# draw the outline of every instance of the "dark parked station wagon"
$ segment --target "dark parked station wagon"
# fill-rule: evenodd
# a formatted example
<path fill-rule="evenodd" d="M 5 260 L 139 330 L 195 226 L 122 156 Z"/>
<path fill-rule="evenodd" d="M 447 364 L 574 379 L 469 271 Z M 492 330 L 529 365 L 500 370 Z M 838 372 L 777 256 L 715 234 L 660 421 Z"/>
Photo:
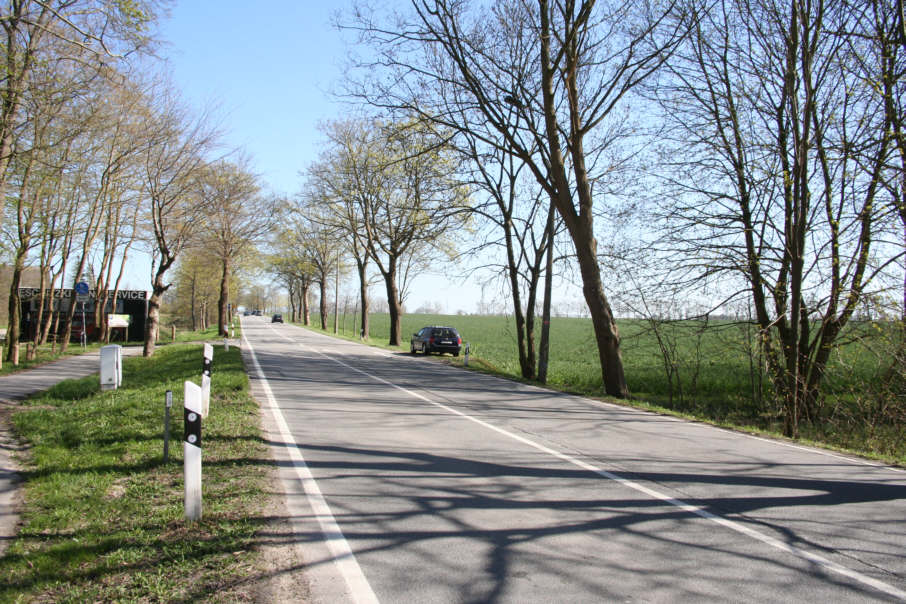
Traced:
<path fill-rule="evenodd" d="M 423 328 L 418 332 L 413 335 L 410 341 L 410 353 L 414 354 L 419 351 L 425 354 L 450 352 L 454 356 L 458 356 L 462 345 L 462 340 L 456 329 L 452 327 L 438 326 L 429 326 Z"/>

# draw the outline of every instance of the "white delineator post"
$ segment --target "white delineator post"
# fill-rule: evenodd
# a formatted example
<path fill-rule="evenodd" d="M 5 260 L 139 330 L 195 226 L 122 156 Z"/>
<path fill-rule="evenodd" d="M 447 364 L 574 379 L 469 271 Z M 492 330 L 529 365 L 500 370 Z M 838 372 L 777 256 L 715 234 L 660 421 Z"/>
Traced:
<path fill-rule="evenodd" d="M 197 521 L 201 519 L 202 513 L 202 488 L 201 417 L 202 395 L 201 387 L 187 380 L 184 386 L 184 479 L 185 487 L 184 502 L 186 519 L 190 521 Z"/>
<path fill-rule="evenodd" d="M 101 348 L 100 353 L 100 384 L 101 390 L 117 389 L 122 384 L 122 354 L 120 345 L 108 345 Z"/>
<path fill-rule="evenodd" d="M 210 391 L 212 365 L 214 349 L 212 344 L 204 343 L 204 355 L 202 376 L 201 381 L 202 403 L 202 416 L 207 417 L 209 413 Z"/>

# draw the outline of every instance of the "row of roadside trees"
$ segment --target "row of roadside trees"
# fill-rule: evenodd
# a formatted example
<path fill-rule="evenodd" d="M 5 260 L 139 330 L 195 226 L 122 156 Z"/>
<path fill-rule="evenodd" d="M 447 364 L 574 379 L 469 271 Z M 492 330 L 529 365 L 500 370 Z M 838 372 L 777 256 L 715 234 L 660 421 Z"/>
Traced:
<path fill-rule="evenodd" d="M 294 210 L 301 222 L 287 234 L 305 232 L 329 242 L 334 264 L 343 256 L 354 259 L 362 286 L 362 309 L 367 309 L 367 263 L 374 262 L 386 284 L 393 317 L 401 297 L 396 282 L 426 257 L 415 250 L 444 251 L 445 229 L 454 224 L 470 229 L 470 254 L 485 246 L 501 250 L 501 267 L 510 282 L 523 376 L 541 374 L 533 343 L 540 282 L 550 285 L 552 266 L 563 257 L 577 270 L 593 324 L 604 388 L 612 396 L 627 397 L 619 334 L 607 291 L 644 313 L 644 296 L 694 296 L 716 310 L 741 303 L 751 308 L 767 375 L 790 435 L 797 435 L 799 422 L 819 417 L 827 366 L 855 312 L 869 300 L 888 300 L 894 320 L 905 321 L 906 141 L 903 132 L 905 41 L 902 5 L 888 1 L 805 3 L 794 0 L 649 1 L 532 0 L 484 3 L 415 0 L 392 16 L 362 3 L 339 23 L 369 49 L 350 65 L 347 94 L 380 116 L 326 124 L 326 154 L 309 170 L 306 188 Z M 437 187 L 410 177 L 420 163 L 437 172 Z M 402 224 L 429 239 L 414 248 Z M 326 283 L 325 275 L 307 272 L 310 283 Z M 288 247 L 311 249 L 299 240 Z"/>
<path fill-rule="evenodd" d="M 95 322 L 103 340 L 109 338 L 105 310 L 120 288 L 130 252 L 139 244 L 152 254 L 151 294 L 144 346 L 145 356 L 152 355 L 158 336 L 162 296 L 171 286 L 167 273 L 188 249 L 202 249 L 220 270 L 219 324 L 221 333 L 226 333 L 229 286 L 234 263 L 267 229 L 274 200 L 262 194 L 258 180 L 241 157 L 220 151 L 220 134 L 209 113 L 190 110 L 167 82 L 155 74 L 153 55 L 155 48 L 154 29 L 161 6 L 155 1 L 109 2 L 94 0 L 22 0 L 6 4 L 0 16 L 6 35 L 3 46 L 5 73 L 0 85 L 0 191 L 3 195 L 0 249 L 12 267 L 7 334 L 9 362 L 18 363 L 22 306 L 18 291 L 26 266 L 35 265 L 40 279 L 39 322 L 34 344 L 41 344 L 52 334 L 61 333 L 61 348 L 69 346 L 76 304 L 60 313 L 51 312 L 55 291 L 82 279 L 90 280 L 97 297 Z"/>

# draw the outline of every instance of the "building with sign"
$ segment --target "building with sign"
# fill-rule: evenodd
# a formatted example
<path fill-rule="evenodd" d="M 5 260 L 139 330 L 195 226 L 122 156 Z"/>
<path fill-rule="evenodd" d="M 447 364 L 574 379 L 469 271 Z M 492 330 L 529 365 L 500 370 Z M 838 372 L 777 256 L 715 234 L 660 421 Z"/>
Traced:
<path fill-rule="evenodd" d="M 98 340 L 98 330 L 95 324 L 95 315 L 98 301 L 95 290 L 89 289 L 88 294 L 79 294 L 73 289 L 45 290 L 44 310 L 41 314 L 41 293 L 39 288 L 19 288 L 19 293 L 22 304 L 21 339 L 32 339 L 37 329 L 48 319 L 53 321 L 57 331 L 62 331 L 65 315 L 75 303 L 76 309 L 72 325 L 72 337 L 77 341 L 82 332 L 84 316 L 84 327 L 88 341 Z M 116 300 L 108 299 L 104 309 L 111 331 L 111 341 L 143 341 L 148 310 L 148 292 L 141 290 L 124 290 L 117 292 Z"/>

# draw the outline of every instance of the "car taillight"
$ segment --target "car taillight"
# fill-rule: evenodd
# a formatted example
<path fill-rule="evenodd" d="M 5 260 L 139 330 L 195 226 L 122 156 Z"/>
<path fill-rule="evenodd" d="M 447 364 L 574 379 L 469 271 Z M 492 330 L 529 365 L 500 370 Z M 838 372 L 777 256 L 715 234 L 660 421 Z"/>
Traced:
<path fill-rule="evenodd" d="M 432 336 L 428 339 L 429 344 L 434 344 L 435 338 Z"/>
<path fill-rule="evenodd" d="M 462 343 L 462 341 L 461 337 L 457 337 L 457 345 L 461 345 Z"/>

